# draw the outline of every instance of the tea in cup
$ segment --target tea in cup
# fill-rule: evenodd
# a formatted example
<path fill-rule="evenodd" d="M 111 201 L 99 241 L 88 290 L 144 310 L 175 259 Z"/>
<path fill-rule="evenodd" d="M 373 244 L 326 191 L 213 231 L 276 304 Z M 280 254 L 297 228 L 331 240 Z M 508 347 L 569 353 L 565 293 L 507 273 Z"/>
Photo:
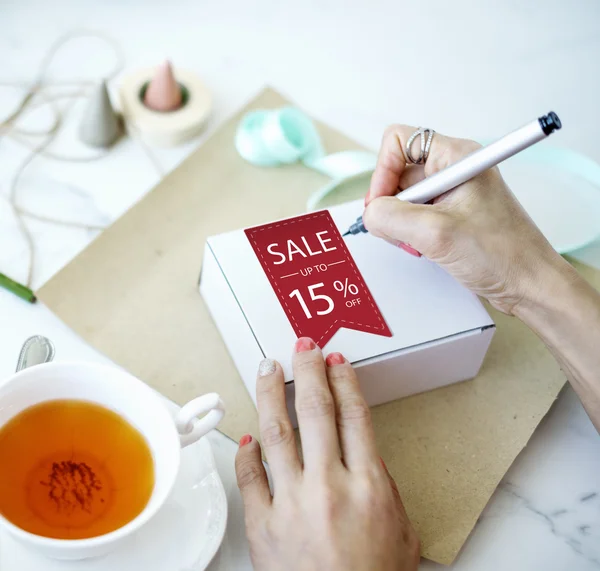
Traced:
<path fill-rule="evenodd" d="M 192 400 L 181 408 L 174 419 L 155 391 L 121 369 L 96 364 L 55 362 L 24 369 L 0 384 L 0 524 L 19 540 L 49 556 L 61 559 L 79 559 L 107 553 L 147 522 L 165 502 L 174 484 L 179 469 L 181 448 L 198 440 L 219 423 L 224 414 L 224 406 L 218 395 L 211 393 Z"/>

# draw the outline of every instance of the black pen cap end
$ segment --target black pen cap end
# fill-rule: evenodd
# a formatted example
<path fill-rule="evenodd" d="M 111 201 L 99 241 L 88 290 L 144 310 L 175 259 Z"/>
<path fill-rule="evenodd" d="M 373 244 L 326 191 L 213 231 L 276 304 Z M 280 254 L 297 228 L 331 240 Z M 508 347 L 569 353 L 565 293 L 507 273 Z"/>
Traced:
<path fill-rule="evenodd" d="M 558 116 L 555 112 L 551 111 L 546 115 L 539 118 L 539 122 L 542 129 L 545 135 L 549 135 L 556 130 L 561 130 L 562 124 Z"/>

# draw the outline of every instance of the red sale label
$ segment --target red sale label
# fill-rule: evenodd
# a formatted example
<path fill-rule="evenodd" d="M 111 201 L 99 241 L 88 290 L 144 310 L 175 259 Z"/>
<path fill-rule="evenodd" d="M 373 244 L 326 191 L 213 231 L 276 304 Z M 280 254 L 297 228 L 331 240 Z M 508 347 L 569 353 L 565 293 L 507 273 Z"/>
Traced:
<path fill-rule="evenodd" d="M 389 337 L 392 335 L 363 278 L 329 212 L 322 211 L 244 230 L 285 313 L 298 337 L 309 336 L 322 348 L 341 327 Z"/>

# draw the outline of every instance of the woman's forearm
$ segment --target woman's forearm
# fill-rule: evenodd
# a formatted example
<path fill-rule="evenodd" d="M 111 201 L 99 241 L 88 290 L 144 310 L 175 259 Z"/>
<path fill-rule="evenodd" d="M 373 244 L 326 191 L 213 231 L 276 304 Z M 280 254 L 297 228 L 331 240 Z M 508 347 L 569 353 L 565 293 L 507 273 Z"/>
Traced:
<path fill-rule="evenodd" d="M 515 309 L 514 314 L 530 327 L 546 344 L 558 362 L 579 397 L 596 428 L 600 433 L 600 294 L 587 282 L 564 260 L 558 257 L 547 265 L 531 297 L 522 301 Z"/>

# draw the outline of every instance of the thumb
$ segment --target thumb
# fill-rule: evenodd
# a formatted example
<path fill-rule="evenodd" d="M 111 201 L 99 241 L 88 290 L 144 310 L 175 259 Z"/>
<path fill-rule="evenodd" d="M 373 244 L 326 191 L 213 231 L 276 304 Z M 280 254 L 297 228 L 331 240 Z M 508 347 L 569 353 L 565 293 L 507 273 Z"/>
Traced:
<path fill-rule="evenodd" d="M 452 236 L 454 227 L 452 218 L 447 214 L 438 210 L 434 206 L 408 203 L 393 197 L 383 197 L 373 200 L 367 207 L 363 215 L 364 223 L 369 232 L 376 236 L 392 241 L 399 241 L 409 244 L 430 258 L 444 244 L 448 244 Z"/>
<path fill-rule="evenodd" d="M 407 517 L 406 511 L 401 498 L 399 490 L 395 481 L 388 469 L 382 457 L 380 461 L 388 480 L 394 496 L 396 503 L 404 516 Z"/>

